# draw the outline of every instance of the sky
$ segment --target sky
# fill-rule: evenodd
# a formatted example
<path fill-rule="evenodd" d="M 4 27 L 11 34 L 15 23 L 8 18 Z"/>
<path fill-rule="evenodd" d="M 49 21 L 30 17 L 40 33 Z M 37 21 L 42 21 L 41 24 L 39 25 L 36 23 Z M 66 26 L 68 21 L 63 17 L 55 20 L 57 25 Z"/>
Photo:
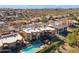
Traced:
<path fill-rule="evenodd" d="M 16 8 L 25 9 L 36 9 L 49 8 L 79 8 L 79 5 L 0 5 L 0 8 L 11 8 L 18 9 Z"/>

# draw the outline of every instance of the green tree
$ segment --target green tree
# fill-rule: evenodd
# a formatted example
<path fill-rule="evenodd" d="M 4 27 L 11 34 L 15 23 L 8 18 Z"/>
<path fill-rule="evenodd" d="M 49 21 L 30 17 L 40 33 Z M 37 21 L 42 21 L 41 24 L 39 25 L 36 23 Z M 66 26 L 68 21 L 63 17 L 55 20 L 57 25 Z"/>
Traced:
<path fill-rule="evenodd" d="M 77 17 L 73 16 L 72 17 L 68 17 L 67 19 L 72 20 L 77 20 Z"/>
<path fill-rule="evenodd" d="M 72 33 L 71 33 L 67 36 L 66 41 L 69 45 L 74 46 L 72 45 L 79 46 L 79 29 L 75 28 L 77 29 L 74 29 Z"/>
<path fill-rule="evenodd" d="M 74 33 L 70 34 L 67 36 L 66 42 L 71 46 L 73 46 L 76 42 L 76 38 Z"/>
<path fill-rule="evenodd" d="M 48 22 L 47 21 L 47 19 L 43 16 L 42 16 L 40 21 L 44 23 Z"/>

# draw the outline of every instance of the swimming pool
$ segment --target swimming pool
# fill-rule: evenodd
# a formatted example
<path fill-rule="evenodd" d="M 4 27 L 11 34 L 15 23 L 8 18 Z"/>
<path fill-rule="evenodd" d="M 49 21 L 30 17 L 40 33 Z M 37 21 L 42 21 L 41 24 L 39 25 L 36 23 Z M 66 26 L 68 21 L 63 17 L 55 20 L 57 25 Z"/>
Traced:
<path fill-rule="evenodd" d="M 23 48 L 23 52 L 26 53 L 34 53 L 37 49 L 38 51 L 39 46 L 33 45 L 32 45 L 29 47 Z"/>
<path fill-rule="evenodd" d="M 31 45 L 30 47 L 26 47 L 21 50 L 25 53 L 33 53 L 37 51 L 40 47 L 40 46 L 44 44 L 39 40 L 41 39 L 37 40 L 36 41 L 36 42 L 32 44 Z"/>

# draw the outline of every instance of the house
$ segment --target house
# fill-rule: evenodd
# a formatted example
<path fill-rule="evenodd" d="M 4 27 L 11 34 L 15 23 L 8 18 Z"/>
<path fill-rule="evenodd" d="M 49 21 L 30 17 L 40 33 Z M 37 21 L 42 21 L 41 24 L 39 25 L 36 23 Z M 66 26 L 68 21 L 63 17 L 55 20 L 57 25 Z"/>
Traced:
<path fill-rule="evenodd" d="M 31 20 L 31 22 L 38 22 L 42 19 L 39 17 L 33 17 Z"/>
<path fill-rule="evenodd" d="M 0 47 L 5 43 L 9 43 L 10 44 L 16 42 L 18 40 L 22 40 L 22 37 L 19 33 L 7 32 L 5 33 L 0 34 Z"/>
<path fill-rule="evenodd" d="M 32 40 L 33 39 L 37 39 L 42 35 L 47 33 L 51 33 L 49 35 L 53 36 L 56 32 L 57 31 L 53 28 L 51 28 L 46 26 L 36 27 L 30 26 L 27 28 L 23 28 L 23 31 L 25 35 L 26 39 Z"/>
<path fill-rule="evenodd" d="M 53 21 L 49 23 L 48 22 L 48 26 L 56 29 L 58 34 L 63 34 L 63 35 L 67 34 L 67 27 L 71 26 L 69 25 L 73 23 L 68 20 L 55 20 L 57 21 Z"/>

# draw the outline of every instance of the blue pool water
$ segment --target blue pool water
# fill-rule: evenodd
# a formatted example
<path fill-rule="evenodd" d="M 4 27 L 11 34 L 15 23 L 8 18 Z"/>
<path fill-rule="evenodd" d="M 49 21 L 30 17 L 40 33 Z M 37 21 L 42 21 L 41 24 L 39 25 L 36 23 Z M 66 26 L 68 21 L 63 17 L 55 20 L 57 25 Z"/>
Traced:
<path fill-rule="evenodd" d="M 39 47 L 40 46 L 32 45 L 29 47 L 27 47 L 23 49 L 23 52 L 26 53 L 31 53 L 36 51 Z"/>
<path fill-rule="evenodd" d="M 40 46 L 44 44 L 39 40 L 38 39 L 35 43 L 34 45 L 34 43 L 29 47 L 27 47 L 23 48 L 23 52 L 26 53 L 32 53 L 39 49 Z"/>

